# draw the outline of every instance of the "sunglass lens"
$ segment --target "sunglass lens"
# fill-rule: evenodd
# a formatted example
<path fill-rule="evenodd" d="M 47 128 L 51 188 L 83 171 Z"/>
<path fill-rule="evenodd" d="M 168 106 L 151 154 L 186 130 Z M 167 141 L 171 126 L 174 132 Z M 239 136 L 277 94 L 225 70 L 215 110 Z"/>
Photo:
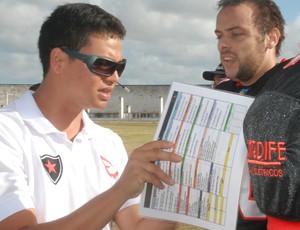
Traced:
<path fill-rule="evenodd" d="M 118 65 L 117 70 L 119 77 L 120 77 L 123 72 L 125 68 L 126 63 L 124 62 L 119 64 Z"/>
<path fill-rule="evenodd" d="M 93 71 L 101 75 L 106 76 L 111 76 L 115 70 L 117 66 L 117 63 L 111 62 L 111 61 L 98 58 L 94 63 L 93 66 Z"/>

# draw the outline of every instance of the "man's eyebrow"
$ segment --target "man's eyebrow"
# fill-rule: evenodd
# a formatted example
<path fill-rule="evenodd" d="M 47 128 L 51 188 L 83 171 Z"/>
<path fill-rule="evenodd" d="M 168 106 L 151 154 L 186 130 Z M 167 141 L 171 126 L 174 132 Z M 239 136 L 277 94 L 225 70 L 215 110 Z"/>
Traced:
<path fill-rule="evenodd" d="M 229 32 L 237 29 L 241 29 L 244 30 L 245 28 L 238 26 L 233 26 L 235 27 L 231 27 L 224 30 L 227 32 Z M 217 29 L 215 31 L 216 35 L 218 32 L 218 34 L 223 32 Z"/>
<path fill-rule="evenodd" d="M 216 29 L 215 32 L 215 34 L 218 34 L 222 32 Z"/>

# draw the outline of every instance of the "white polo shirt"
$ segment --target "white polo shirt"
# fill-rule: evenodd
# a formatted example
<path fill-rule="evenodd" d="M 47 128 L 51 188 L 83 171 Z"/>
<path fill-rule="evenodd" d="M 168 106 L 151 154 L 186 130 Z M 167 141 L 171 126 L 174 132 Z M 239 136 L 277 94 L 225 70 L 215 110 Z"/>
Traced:
<path fill-rule="evenodd" d="M 120 177 L 127 162 L 127 154 L 122 141 L 120 137 L 109 129 L 101 127 L 92 122 L 85 112 L 83 118 L 84 126 L 82 130 L 76 137 L 73 142 L 69 141 L 65 133 L 57 130 L 43 115 L 37 106 L 32 96 L 33 92 L 29 91 L 0 111 L 0 221 L 21 210 L 29 208 L 35 208 L 39 223 L 51 221 L 67 215 L 81 206 L 94 197 L 112 187 Z M 139 198 L 129 200 L 121 207 L 124 208 L 139 202 Z M 110 229 L 109 224 L 103 229 Z"/>

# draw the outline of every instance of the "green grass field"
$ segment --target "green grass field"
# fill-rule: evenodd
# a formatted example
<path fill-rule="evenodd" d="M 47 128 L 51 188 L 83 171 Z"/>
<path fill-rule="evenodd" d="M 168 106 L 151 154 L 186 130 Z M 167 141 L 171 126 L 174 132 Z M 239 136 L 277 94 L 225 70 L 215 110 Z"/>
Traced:
<path fill-rule="evenodd" d="M 126 149 L 129 154 L 136 148 L 148 142 L 153 140 L 158 123 L 157 121 L 103 121 L 99 121 L 98 124 L 104 127 L 110 128 L 114 131 L 119 134 L 119 135 L 123 140 Z M 181 224 L 179 228 L 181 230 L 200 230 L 203 228 L 198 228 L 194 226 L 189 225 Z M 112 229 L 116 230 L 118 229 L 115 225 Z"/>
<path fill-rule="evenodd" d="M 122 138 L 127 151 L 129 154 L 136 148 L 144 144 L 153 140 L 158 123 L 157 121 L 151 121 L 147 122 L 139 121 L 135 122 L 127 121 L 100 121 L 102 122 L 98 122 L 101 126 L 110 128 L 114 131 Z"/>

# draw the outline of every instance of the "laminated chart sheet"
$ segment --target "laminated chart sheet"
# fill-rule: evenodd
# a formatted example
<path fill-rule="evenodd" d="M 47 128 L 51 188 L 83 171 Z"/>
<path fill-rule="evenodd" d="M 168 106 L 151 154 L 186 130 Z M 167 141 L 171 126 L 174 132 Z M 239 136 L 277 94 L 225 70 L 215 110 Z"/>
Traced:
<path fill-rule="evenodd" d="M 199 86 L 195 86 L 173 82 L 154 139 L 171 140 L 174 144 L 172 152 L 183 156 L 183 161 L 179 163 L 155 162 L 166 172 L 174 178 L 177 183 L 173 186 L 166 186 L 164 190 L 156 189 L 153 185 L 147 184 L 142 195 L 142 206 L 140 210 L 140 215 L 185 223 L 208 229 L 235 229 L 237 218 L 239 194 L 243 170 L 247 152 L 243 134 L 243 120 L 249 107 L 254 99 L 249 97 Z"/>

